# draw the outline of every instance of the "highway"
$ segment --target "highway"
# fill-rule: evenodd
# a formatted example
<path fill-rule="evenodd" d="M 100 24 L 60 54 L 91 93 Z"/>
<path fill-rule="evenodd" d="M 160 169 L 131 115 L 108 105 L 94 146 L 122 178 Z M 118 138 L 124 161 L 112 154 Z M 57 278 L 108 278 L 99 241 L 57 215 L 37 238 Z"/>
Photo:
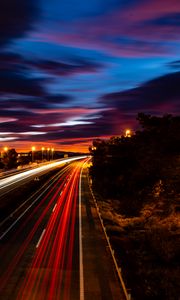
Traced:
<path fill-rule="evenodd" d="M 17 187 L 17 185 L 19 182 L 21 186 L 23 182 L 24 183 L 29 181 L 28 180 L 32 179 L 32 177 L 38 176 L 43 174 L 52 169 L 63 164 L 72 162 L 73 161 L 79 159 L 84 158 L 84 156 L 78 156 L 80 157 L 76 157 L 64 159 L 62 159 L 48 164 L 44 164 L 38 167 L 32 169 L 24 171 L 19 171 L 18 174 L 17 174 L 3 178 L 0 181 L 0 191 L 1 195 L 4 193 L 9 192 L 10 188 L 12 190 Z"/>
<path fill-rule="evenodd" d="M 1 246 L 0 250 L 1 264 L 1 276 L 0 283 L 1 299 L 6 300 L 89 300 L 93 298 L 95 300 L 125 300 L 123 292 L 119 284 L 105 240 L 98 219 L 88 188 L 87 181 L 87 169 L 84 164 L 89 158 L 82 158 L 64 166 L 61 170 L 48 180 L 42 188 L 35 192 L 30 201 L 20 209 L 15 211 L 11 219 L 4 223 L 0 228 L 0 234 Z"/>

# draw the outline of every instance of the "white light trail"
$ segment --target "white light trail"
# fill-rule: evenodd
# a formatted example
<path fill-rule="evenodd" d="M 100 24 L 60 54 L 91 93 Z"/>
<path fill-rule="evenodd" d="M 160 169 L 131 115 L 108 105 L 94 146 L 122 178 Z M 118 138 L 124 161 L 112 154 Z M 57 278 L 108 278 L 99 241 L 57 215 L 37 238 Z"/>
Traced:
<path fill-rule="evenodd" d="M 51 169 L 67 162 L 69 163 L 70 162 L 76 160 L 82 159 L 88 156 L 78 156 L 80 157 L 76 157 L 65 159 L 51 163 L 50 164 L 41 166 L 35 169 L 29 170 L 19 174 L 13 175 L 7 178 L 1 179 L 0 182 L 0 190 L 11 185 L 29 177 L 33 175 L 36 175 L 41 172 Z"/>

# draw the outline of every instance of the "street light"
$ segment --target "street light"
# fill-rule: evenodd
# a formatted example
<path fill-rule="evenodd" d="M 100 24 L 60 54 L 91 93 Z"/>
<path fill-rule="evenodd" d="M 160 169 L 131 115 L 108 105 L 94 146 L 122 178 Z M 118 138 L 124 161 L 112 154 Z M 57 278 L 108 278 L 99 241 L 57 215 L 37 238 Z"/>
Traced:
<path fill-rule="evenodd" d="M 94 151 L 96 150 L 96 147 L 94 146 L 93 145 L 91 149 Z"/>
<path fill-rule="evenodd" d="M 125 132 L 125 137 L 131 137 L 131 130 L 127 129 Z"/>
<path fill-rule="evenodd" d="M 6 154 L 7 150 L 8 152 L 8 147 L 4 147 L 3 149 Z M 0 153 L 0 158 L 3 158 L 4 154 L 3 155 L 3 151 L 1 152 Z"/>
<path fill-rule="evenodd" d="M 53 159 L 54 148 L 51 149 L 52 153 L 52 161 Z"/>
<path fill-rule="evenodd" d="M 34 152 L 36 148 L 34 147 L 36 146 L 32 146 L 32 163 L 34 160 Z"/>
<path fill-rule="evenodd" d="M 43 147 L 41 148 L 42 152 L 42 163 L 43 161 L 43 152 L 45 148 Z"/>
<path fill-rule="evenodd" d="M 49 160 L 49 154 L 50 148 L 47 148 L 48 153 L 47 151 L 48 156 L 47 154 L 47 160 Z"/>

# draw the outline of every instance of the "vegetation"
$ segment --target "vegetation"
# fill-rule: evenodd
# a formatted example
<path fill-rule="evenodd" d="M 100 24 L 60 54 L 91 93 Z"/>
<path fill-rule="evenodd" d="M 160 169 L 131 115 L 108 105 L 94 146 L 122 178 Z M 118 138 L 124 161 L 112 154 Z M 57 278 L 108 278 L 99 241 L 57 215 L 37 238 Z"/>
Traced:
<path fill-rule="evenodd" d="M 1 160 L 0 167 L 1 168 L 8 169 L 12 169 L 17 167 L 17 160 L 18 154 L 15 149 L 8 149 L 7 151 L 3 153 L 3 156 Z"/>
<path fill-rule="evenodd" d="M 142 128 L 130 137 L 113 137 L 109 140 L 94 140 L 91 150 L 93 166 L 89 170 L 93 180 L 93 187 L 97 195 L 107 229 L 111 237 L 111 241 L 121 262 L 127 282 L 128 286 L 132 288 L 132 294 L 134 299 L 141 299 L 145 300 L 156 299 L 177 300 L 180 293 L 178 289 L 178 279 L 180 275 L 178 269 L 177 262 L 179 250 L 179 215 L 180 207 L 178 202 L 180 193 L 180 184 L 179 180 L 180 166 L 180 117 L 175 117 L 168 115 L 162 117 L 158 117 L 147 115 L 140 113 L 137 118 Z"/>

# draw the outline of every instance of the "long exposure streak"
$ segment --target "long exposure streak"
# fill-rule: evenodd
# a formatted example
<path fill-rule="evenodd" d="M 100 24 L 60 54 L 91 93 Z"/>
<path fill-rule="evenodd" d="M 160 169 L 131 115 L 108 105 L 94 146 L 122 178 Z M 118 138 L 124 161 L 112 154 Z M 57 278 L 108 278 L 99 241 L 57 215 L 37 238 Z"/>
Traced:
<path fill-rule="evenodd" d="M 78 205 L 78 198 L 80 185 L 79 183 L 81 170 L 86 159 L 74 163 L 70 166 L 68 165 L 54 183 L 37 204 L 32 211 L 16 231 L 15 235 L 11 239 L 11 243 L 25 229 L 36 214 L 41 210 L 40 214 L 9 264 L 3 275 L 1 283 L 1 288 L 5 287 L 15 272 L 17 266 L 23 258 L 30 244 L 34 243 L 34 253 L 25 270 L 25 274 L 18 284 L 15 299 L 22 300 L 68 300 L 72 299 L 71 283 L 72 275 L 72 267 L 74 256 L 74 248 L 75 240 L 79 241 L 79 237 L 75 233 L 76 220 L 77 212 L 79 212 Z M 39 228 L 43 225 L 42 229 L 39 233 Z M 37 232 L 40 234 L 37 239 Z M 82 262 L 82 257 L 80 261 Z M 83 299 L 81 295 L 81 300 Z"/>

